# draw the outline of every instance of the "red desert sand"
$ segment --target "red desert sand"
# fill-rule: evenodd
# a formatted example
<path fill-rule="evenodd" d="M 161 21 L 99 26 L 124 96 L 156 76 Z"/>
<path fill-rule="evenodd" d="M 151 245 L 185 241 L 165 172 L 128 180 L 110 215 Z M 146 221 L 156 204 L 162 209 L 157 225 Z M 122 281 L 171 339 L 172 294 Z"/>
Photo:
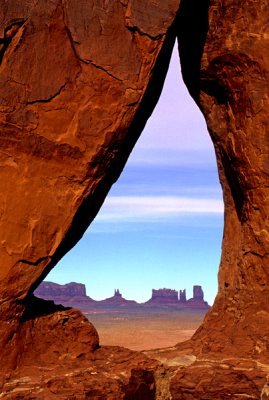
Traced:
<path fill-rule="evenodd" d="M 194 311 L 184 312 L 176 312 L 137 313 L 133 314 L 123 313 L 100 314 L 84 313 L 95 326 L 99 335 L 101 345 L 123 346 L 133 350 L 146 350 L 174 346 L 176 343 L 185 341 L 191 337 L 202 322 L 204 317 L 205 311 Z"/>

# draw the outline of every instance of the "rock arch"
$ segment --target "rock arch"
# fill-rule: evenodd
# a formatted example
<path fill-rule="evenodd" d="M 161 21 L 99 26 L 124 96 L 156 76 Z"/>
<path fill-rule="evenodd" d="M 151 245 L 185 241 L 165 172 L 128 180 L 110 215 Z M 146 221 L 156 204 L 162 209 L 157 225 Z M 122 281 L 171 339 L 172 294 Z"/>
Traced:
<path fill-rule="evenodd" d="M 0 281 L 0 361 L 6 371 L 60 364 L 59 360 L 73 370 L 82 360 L 104 366 L 112 350 L 94 352 L 98 347 L 98 337 L 93 327 L 77 312 L 34 300 L 32 291 L 57 262 L 79 239 L 98 211 L 110 187 L 119 175 L 160 94 L 176 35 L 178 36 L 183 74 L 187 87 L 205 116 L 216 152 L 225 205 L 225 224 L 218 296 L 204 323 L 183 350 L 189 349 L 197 357 L 215 360 L 222 357 L 248 357 L 252 360 L 266 361 L 268 354 L 268 261 L 269 243 L 268 220 L 268 124 L 267 119 L 268 89 L 267 22 L 268 6 L 265 1 L 249 0 L 242 5 L 239 0 L 201 0 L 198 5 L 193 1 L 171 0 L 164 2 L 133 0 L 75 2 L 71 0 L 31 1 L 20 2 L 13 0 L 0 5 L 0 34 L 1 136 L 0 140 L 1 180 L 0 208 L 1 256 Z M 123 382 L 108 380 L 124 398 L 155 398 L 160 380 L 155 360 L 150 362 L 141 355 L 135 355 L 133 373 L 129 367 L 129 379 Z M 177 398 L 176 380 L 171 390 L 173 400 Z M 264 382 L 264 370 L 258 380 L 258 389 Z M 95 382 L 94 390 L 98 393 L 99 384 Z M 115 360 L 113 374 L 119 368 Z M 155 367 L 157 372 L 154 379 L 152 371 Z M 144 368 L 150 364 L 151 371 Z M 125 357 L 123 352 L 117 358 Z"/>

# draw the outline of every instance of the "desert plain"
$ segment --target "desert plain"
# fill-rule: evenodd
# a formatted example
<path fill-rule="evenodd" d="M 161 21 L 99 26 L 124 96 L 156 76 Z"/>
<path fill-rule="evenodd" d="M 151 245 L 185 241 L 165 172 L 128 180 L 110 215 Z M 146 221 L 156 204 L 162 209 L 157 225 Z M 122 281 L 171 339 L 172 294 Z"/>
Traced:
<path fill-rule="evenodd" d="M 101 346 L 109 345 L 126 347 L 132 350 L 148 350 L 173 346 L 177 343 L 187 340 L 191 337 L 202 322 L 205 314 L 205 310 L 174 310 L 169 309 L 165 310 L 161 309 L 147 310 L 120 310 L 93 311 L 87 311 L 83 313 L 93 324 L 98 332 Z"/>

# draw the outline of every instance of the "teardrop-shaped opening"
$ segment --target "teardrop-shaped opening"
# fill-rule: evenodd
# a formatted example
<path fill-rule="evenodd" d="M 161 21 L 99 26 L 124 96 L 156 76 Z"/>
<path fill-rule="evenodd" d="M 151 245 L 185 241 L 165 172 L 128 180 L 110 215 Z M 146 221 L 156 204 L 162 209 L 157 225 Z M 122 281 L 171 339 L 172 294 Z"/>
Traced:
<path fill-rule="evenodd" d="M 201 286 L 204 293 L 204 300 L 212 304 L 217 291 L 217 273 L 220 259 L 223 224 L 223 204 L 214 151 L 202 114 L 190 96 L 181 78 L 178 53 L 175 47 L 161 97 L 138 142 L 134 149 L 120 178 L 112 188 L 100 212 L 82 239 L 59 263 L 45 279 L 62 285 L 68 282 L 76 282 L 86 285 L 87 294 L 91 299 L 87 302 L 83 286 L 70 285 L 66 292 L 61 292 L 59 299 L 62 303 L 80 308 L 97 327 L 102 344 L 116 344 L 139 349 L 151 348 L 174 344 L 191 336 L 202 321 L 207 308 L 189 300 L 196 297 L 192 286 Z M 155 304 L 148 302 L 152 297 L 152 289 L 171 289 L 170 295 Z M 43 282 L 37 292 L 39 296 L 43 285 L 43 297 L 55 299 L 58 286 L 54 286 L 54 295 L 49 296 L 50 286 L 46 292 Z M 141 343 L 141 331 L 146 332 L 146 326 L 151 340 L 145 340 L 145 344 Z M 186 289 L 186 305 L 180 301 L 180 290 Z M 178 295 L 178 304 L 171 304 L 171 297 Z M 124 298 L 138 303 L 125 303 Z M 127 335 L 118 334 L 125 330 Z M 136 333 L 137 341 L 133 340 Z M 142 308 L 141 303 L 147 303 Z"/>

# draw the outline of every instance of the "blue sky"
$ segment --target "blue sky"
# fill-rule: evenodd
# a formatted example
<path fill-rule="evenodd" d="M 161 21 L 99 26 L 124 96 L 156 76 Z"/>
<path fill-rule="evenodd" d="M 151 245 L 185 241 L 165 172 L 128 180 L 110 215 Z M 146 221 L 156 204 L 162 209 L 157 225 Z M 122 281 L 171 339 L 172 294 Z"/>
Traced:
<path fill-rule="evenodd" d="M 223 208 L 222 195 L 217 173 L 214 151 L 201 113 L 190 97 L 181 79 L 178 55 L 175 48 L 171 62 L 162 95 L 120 178 L 112 188 L 100 212 L 79 243 L 63 258 L 46 279 L 63 284 L 72 281 L 86 284 L 88 295 L 97 300 L 112 296 L 115 288 L 119 288 L 125 298 L 142 302 L 151 298 L 151 290 L 165 287 L 178 290 L 186 288 L 188 298 L 192 296 L 192 286 L 198 284 L 203 286 L 206 300 L 212 305 L 217 289 L 217 273 L 220 259 L 223 224 Z"/>

